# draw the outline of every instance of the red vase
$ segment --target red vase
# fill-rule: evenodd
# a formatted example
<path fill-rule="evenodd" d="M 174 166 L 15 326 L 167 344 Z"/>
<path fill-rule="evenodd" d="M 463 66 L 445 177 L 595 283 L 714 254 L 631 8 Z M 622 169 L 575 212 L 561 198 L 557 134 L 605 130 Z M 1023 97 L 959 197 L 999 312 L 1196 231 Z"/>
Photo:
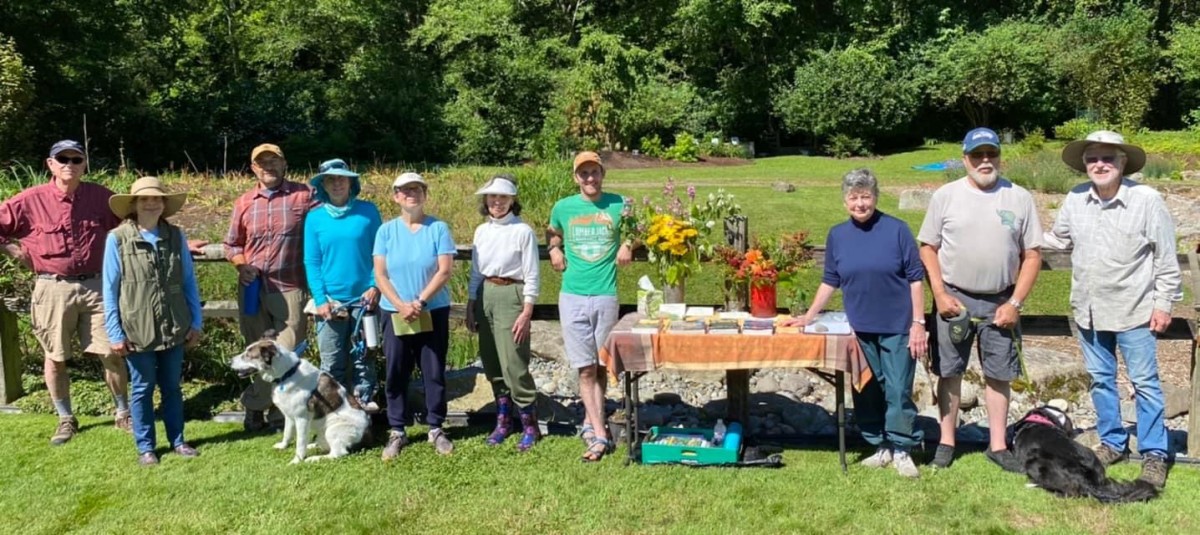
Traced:
<path fill-rule="evenodd" d="M 750 313 L 752 317 L 768 318 L 772 318 L 777 315 L 776 302 L 776 287 L 774 283 L 761 285 L 752 284 L 750 288 Z"/>

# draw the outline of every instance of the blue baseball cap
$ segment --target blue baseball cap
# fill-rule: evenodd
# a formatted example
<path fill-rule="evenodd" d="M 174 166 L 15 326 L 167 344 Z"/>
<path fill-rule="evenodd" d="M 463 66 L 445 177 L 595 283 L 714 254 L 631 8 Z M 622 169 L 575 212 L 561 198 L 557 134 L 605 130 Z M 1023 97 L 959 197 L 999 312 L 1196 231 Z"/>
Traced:
<path fill-rule="evenodd" d="M 65 151 L 74 151 L 84 155 L 85 153 L 84 147 L 78 142 L 73 140 L 61 140 L 52 145 L 49 153 L 49 157 L 52 158 Z"/>
<path fill-rule="evenodd" d="M 963 154 L 968 153 L 973 151 L 980 146 L 990 145 L 1000 149 L 1000 140 L 997 134 L 991 129 L 984 127 L 980 127 L 969 131 L 964 138 L 963 143 Z"/>

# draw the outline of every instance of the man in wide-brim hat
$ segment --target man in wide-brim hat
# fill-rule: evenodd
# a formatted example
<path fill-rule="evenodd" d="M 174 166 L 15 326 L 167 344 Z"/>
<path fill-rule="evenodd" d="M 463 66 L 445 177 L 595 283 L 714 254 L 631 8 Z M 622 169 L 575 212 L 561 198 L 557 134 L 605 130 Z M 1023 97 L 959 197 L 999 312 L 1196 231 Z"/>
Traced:
<path fill-rule="evenodd" d="M 1086 173 L 1089 180 L 1069 192 L 1046 240 L 1073 247 L 1071 303 L 1086 367 L 1092 377 L 1091 394 L 1096 413 L 1100 443 L 1093 450 L 1106 466 L 1126 458 L 1129 436 L 1123 425 L 1116 376 L 1118 368 L 1116 354 L 1119 347 L 1136 394 L 1137 447 L 1144 460 L 1140 478 L 1162 489 L 1167 473 L 1168 440 L 1164 419 L 1164 400 L 1157 369 L 1155 334 L 1165 331 L 1171 321 L 1172 303 L 1182 299 L 1181 274 L 1176 256 L 1174 223 L 1159 192 L 1126 177 L 1142 168 L 1147 158 L 1143 149 L 1128 143 L 1116 132 L 1100 130 L 1067 145 L 1061 154 L 1066 165 Z"/>

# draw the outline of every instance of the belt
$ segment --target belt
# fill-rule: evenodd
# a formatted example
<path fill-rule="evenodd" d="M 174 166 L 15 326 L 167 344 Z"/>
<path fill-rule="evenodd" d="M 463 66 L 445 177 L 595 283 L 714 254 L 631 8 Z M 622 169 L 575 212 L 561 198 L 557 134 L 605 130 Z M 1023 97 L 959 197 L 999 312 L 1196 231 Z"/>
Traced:
<path fill-rule="evenodd" d="M 88 280 L 99 277 L 100 273 L 94 273 L 75 275 L 63 275 L 48 273 L 38 273 L 37 276 L 39 279 L 43 279 L 59 281 L 65 281 L 78 282 Z"/>
<path fill-rule="evenodd" d="M 505 286 L 515 284 L 522 284 L 524 281 L 516 279 L 505 277 L 485 277 L 484 280 L 498 286 Z"/>

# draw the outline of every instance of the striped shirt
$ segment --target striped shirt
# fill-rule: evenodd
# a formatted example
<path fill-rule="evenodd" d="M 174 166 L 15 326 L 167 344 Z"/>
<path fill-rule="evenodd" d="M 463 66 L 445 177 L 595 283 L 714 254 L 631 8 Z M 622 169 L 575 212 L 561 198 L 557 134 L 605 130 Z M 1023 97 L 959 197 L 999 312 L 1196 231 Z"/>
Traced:
<path fill-rule="evenodd" d="M 1085 329 L 1121 332 L 1149 323 L 1153 309 L 1170 313 L 1173 303 L 1182 299 L 1181 273 L 1176 254 L 1174 223 L 1160 194 L 1151 188 L 1124 177 L 1115 196 L 1108 203 L 1100 199 L 1089 182 L 1073 188 L 1064 201 L 1056 220 L 1046 237 L 1049 245 L 1072 246 L 1072 279 L 1071 300 L 1075 321 Z"/>
<path fill-rule="evenodd" d="M 284 180 L 273 193 L 260 185 L 242 195 L 235 201 L 229 229 L 224 241 L 225 256 L 232 262 L 240 255 L 244 257 L 245 262 L 260 270 L 268 292 L 281 292 L 305 288 L 303 249 L 304 221 L 308 210 L 316 205 L 310 187 L 294 182 Z"/>

